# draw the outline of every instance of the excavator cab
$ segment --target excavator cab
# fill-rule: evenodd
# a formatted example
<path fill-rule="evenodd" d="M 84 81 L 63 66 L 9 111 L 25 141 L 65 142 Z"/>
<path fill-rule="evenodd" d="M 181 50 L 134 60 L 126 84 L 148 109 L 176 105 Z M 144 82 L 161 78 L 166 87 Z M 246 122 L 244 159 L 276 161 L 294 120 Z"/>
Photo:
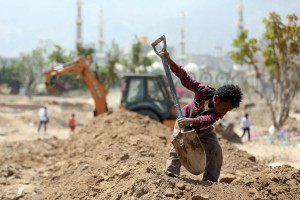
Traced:
<path fill-rule="evenodd" d="M 167 84 L 162 75 L 138 74 L 127 74 L 122 76 L 121 83 L 122 98 L 121 99 L 121 106 L 128 110 L 136 112 L 143 115 L 146 115 L 153 119 L 157 121 L 162 122 L 167 119 L 176 119 L 176 113 L 171 111 L 173 106 L 172 100 L 168 90 L 166 86 Z"/>

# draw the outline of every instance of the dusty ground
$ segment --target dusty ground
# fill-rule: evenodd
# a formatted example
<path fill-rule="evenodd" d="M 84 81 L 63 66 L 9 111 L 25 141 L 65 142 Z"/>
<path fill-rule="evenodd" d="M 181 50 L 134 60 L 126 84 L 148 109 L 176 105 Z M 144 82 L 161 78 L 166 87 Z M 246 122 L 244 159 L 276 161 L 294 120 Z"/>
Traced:
<path fill-rule="evenodd" d="M 30 100 L 25 97 L 7 96 L 0 96 L 0 199 L 117 199 L 260 199 L 300 199 L 300 171 L 295 167 L 299 167 L 299 148 L 296 141 L 287 146 L 282 146 L 280 140 L 274 140 L 272 145 L 266 143 L 266 134 L 269 124 L 263 106 L 257 106 L 248 111 L 253 120 L 253 132 L 257 132 L 257 137 L 251 142 L 247 142 L 244 137 L 244 144 L 233 144 L 219 137 L 223 150 L 224 162 L 219 183 L 201 182 L 201 176 L 193 176 L 182 167 L 182 176 L 178 178 L 170 178 L 164 174 L 164 166 L 170 142 L 171 130 L 164 126 L 145 117 L 126 111 L 118 110 L 113 101 L 118 98 L 113 94 L 110 106 L 114 108 L 113 112 L 103 114 L 96 118 L 92 117 L 93 106 L 90 98 L 63 98 L 35 97 Z M 50 120 L 47 135 L 36 135 L 37 110 L 40 105 L 46 105 L 49 110 Z M 235 122 L 235 131 L 240 135 L 241 131 L 238 127 L 240 118 L 243 114 L 243 110 L 236 110 L 226 117 L 225 123 Z M 68 117 L 74 111 L 79 125 L 75 133 L 70 135 L 67 125 Z M 297 115 L 293 113 L 295 119 L 287 125 L 297 127 L 299 123 Z M 286 165 L 274 167 L 268 165 L 282 164 L 288 163 L 294 167 Z"/>

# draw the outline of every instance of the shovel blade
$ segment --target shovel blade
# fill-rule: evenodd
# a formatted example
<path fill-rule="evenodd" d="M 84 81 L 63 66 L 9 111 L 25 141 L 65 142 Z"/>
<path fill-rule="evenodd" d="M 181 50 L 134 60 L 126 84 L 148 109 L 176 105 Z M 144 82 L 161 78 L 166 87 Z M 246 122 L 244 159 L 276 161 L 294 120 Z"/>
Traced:
<path fill-rule="evenodd" d="M 203 146 L 195 130 L 189 130 L 191 131 L 182 132 L 180 131 L 178 135 L 173 139 L 172 143 L 175 149 L 181 163 L 189 172 L 195 175 L 198 175 L 204 172 L 206 165 L 206 154 Z"/>

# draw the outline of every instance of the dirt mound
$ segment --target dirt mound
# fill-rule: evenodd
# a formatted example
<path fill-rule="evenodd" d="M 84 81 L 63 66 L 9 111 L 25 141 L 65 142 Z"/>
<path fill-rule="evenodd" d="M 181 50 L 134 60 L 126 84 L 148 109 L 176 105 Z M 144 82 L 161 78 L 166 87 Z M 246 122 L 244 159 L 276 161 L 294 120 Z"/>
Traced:
<path fill-rule="evenodd" d="M 236 143 L 242 143 L 242 141 L 241 139 L 235 131 L 234 133 L 234 124 L 232 123 L 216 123 L 215 126 L 215 132 L 222 136 L 225 139 L 231 142 Z"/>
<path fill-rule="evenodd" d="M 299 187 L 300 177 L 300 170 L 295 170 L 293 167 L 286 165 L 280 166 L 273 169 L 267 168 L 260 172 L 253 175 L 248 175 L 237 182 L 255 188 L 252 192 L 256 194 L 261 193 L 269 199 L 299 199 L 300 195 Z"/>
<path fill-rule="evenodd" d="M 183 167 L 181 178 L 170 178 L 164 174 L 164 168 L 171 137 L 171 130 L 161 124 L 132 112 L 124 111 L 117 111 L 98 116 L 71 138 L 67 140 L 48 139 L 29 142 L 2 144 L 0 155 L 0 162 L 4 164 L 0 169 L 0 199 L 11 199 L 15 198 L 30 199 L 136 199 L 259 199 L 296 199 L 300 197 L 300 171 L 286 165 L 272 169 L 256 161 L 256 158 L 243 151 L 239 150 L 226 140 L 219 137 L 223 149 L 224 161 L 220 179 L 218 183 L 200 181 L 202 177 L 190 175 Z M 13 188 L 17 185 L 25 188 L 23 193 L 16 195 L 17 188 Z"/>

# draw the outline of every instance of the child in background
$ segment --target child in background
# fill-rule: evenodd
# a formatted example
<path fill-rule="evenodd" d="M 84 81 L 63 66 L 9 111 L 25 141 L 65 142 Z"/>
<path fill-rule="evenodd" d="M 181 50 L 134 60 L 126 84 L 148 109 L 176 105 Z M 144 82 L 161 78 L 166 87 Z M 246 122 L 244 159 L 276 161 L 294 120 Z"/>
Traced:
<path fill-rule="evenodd" d="M 43 125 L 44 127 L 44 134 L 46 134 L 47 128 L 47 124 L 49 121 L 48 115 L 47 108 L 46 106 L 42 106 L 39 110 L 38 112 L 39 118 L 39 122 L 38 126 L 37 133 L 40 134 L 40 130 Z"/>
<path fill-rule="evenodd" d="M 241 139 L 243 138 L 247 131 L 248 135 L 248 140 L 250 143 L 251 139 L 250 129 L 251 123 L 248 115 L 246 112 L 245 116 L 241 119 L 241 128 L 243 129 L 243 133 L 241 137 Z"/>
<path fill-rule="evenodd" d="M 76 123 L 75 119 L 75 115 L 73 112 L 69 120 L 69 122 L 70 132 L 73 133 L 75 131 Z"/>

